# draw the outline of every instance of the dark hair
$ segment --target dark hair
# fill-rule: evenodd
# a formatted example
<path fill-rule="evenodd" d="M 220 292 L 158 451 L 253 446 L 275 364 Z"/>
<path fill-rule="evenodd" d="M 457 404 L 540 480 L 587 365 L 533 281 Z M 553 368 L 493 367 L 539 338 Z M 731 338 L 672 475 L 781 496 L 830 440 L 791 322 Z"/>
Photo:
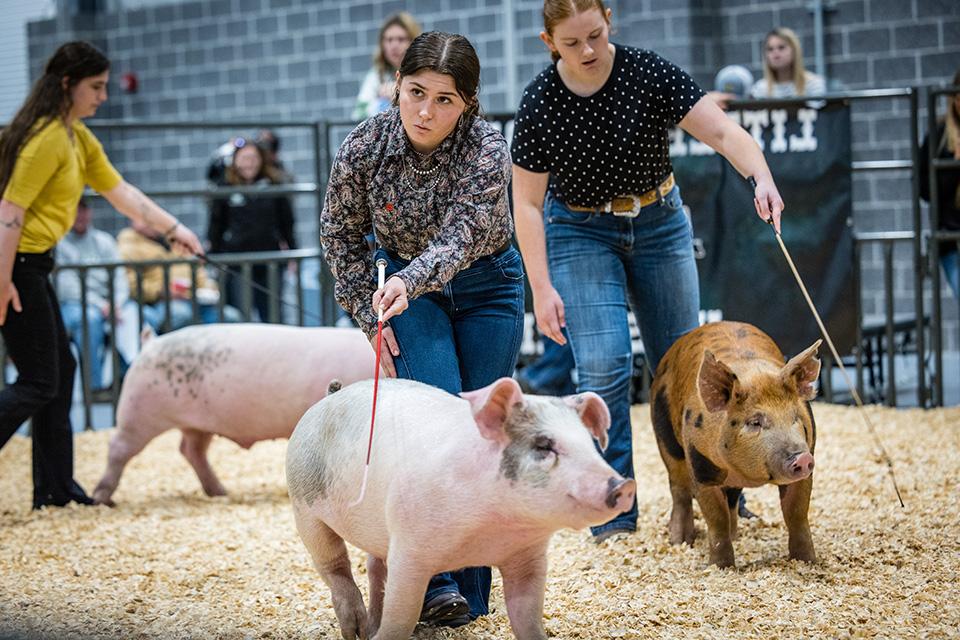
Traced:
<path fill-rule="evenodd" d="M 10 123 L 0 134 L 0 195 L 4 192 L 13 170 L 19 152 L 36 131 L 33 126 L 42 119 L 66 116 L 72 106 L 70 90 L 83 79 L 101 74 L 109 69 L 110 63 L 106 56 L 92 44 L 82 41 L 74 41 L 61 45 L 45 65 L 44 73 L 34 84 L 27 98 Z"/>
<path fill-rule="evenodd" d="M 474 47 L 463 35 L 432 31 L 422 34 L 413 40 L 405 54 L 399 70 L 400 78 L 426 70 L 450 76 L 453 80 L 457 91 L 466 104 L 466 108 L 463 114 L 465 122 L 472 116 L 480 114 L 478 95 L 480 79 L 480 63 Z M 398 81 L 394 96 L 393 105 L 398 104 L 400 82 Z"/>
<path fill-rule="evenodd" d="M 271 129 L 263 129 L 258 132 L 255 140 L 257 145 L 266 151 L 277 153 L 280 147 L 280 139 Z"/>
<path fill-rule="evenodd" d="M 267 160 L 264 148 L 259 145 L 252 144 L 241 137 L 234 140 L 234 149 L 231 158 L 231 164 L 225 169 L 224 177 L 227 184 L 236 185 L 241 185 L 245 182 L 237 172 L 235 159 L 242 148 L 247 147 L 255 150 L 261 162 L 260 170 L 254 178 L 254 182 L 266 178 L 270 183 L 277 184 L 283 182 L 283 178 L 276 168 L 271 165 Z"/>

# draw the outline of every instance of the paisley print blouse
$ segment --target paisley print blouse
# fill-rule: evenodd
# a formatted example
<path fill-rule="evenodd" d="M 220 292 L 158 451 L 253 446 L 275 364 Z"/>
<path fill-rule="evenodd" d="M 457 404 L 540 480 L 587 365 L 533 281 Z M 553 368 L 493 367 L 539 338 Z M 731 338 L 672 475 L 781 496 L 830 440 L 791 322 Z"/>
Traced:
<path fill-rule="evenodd" d="M 504 136 L 479 116 L 462 123 L 430 154 L 423 157 L 412 148 L 403 129 L 398 108 L 394 107 L 363 122 L 347 136 L 336 156 L 326 193 L 321 219 L 321 243 L 335 279 L 335 299 L 351 314 L 368 336 L 376 333 L 376 314 L 372 307 L 372 295 L 376 288 L 375 267 L 366 237 L 372 233 L 378 244 L 411 262 L 395 275 L 404 281 L 410 299 L 440 289 L 460 271 L 478 258 L 492 253 L 508 241 L 514 231 L 506 194 L 512 165 Z"/>

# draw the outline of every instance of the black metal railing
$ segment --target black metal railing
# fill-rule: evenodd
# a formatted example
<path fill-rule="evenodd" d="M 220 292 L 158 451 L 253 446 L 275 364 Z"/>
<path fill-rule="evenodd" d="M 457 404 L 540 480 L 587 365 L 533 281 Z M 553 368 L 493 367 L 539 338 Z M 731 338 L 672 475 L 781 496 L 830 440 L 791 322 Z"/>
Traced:
<path fill-rule="evenodd" d="M 942 241 L 960 242 L 960 233 L 938 230 L 940 213 L 936 201 L 936 171 L 960 167 L 960 162 L 929 158 L 931 169 L 930 231 L 924 231 L 919 195 L 919 88 L 904 88 L 852 92 L 818 97 L 814 100 L 842 99 L 851 103 L 876 100 L 906 101 L 910 126 L 910 159 L 853 161 L 853 172 L 910 172 L 913 231 L 854 234 L 854 270 L 857 329 L 855 349 L 843 359 L 854 366 L 857 388 L 863 397 L 897 406 L 897 353 L 916 352 L 917 406 L 939 406 L 944 403 L 943 348 L 943 325 L 938 243 Z M 333 325 L 336 319 L 332 277 L 317 249 L 310 250 L 210 256 L 217 270 L 232 269 L 248 282 L 254 265 L 267 264 L 269 289 L 273 292 L 269 320 L 301 324 Z M 218 129 L 303 127 L 310 130 L 314 159 L 314 181 L 259 188 L 246 187 L 145 190 L 150 197 L 219 197 L 246 191 L 283 195 L 314 194 L 318 217 L 322 207 L 327 178 L 340 139 L 337 128 L 344 132 L 358 123 L 351 121 L 283 122 L 252 121 L 248 122 L 154 121 L 93 120 L 89 126 L 99 129 Z M 863 285 L 861 267 L 865 252 L 879 246 L 883 265 L 883 317 L 864 317 L 862 306 Z M 912 315 L 896 315 L 893 271 L 896 247 L 909 247 L 913 278 Z M 57 266 L 58 272 L 73 268 L 81 272 L 81 297 L 87 296 L 84 273 L 93 268 L 132 268 L 136 284 L 142 285 L 142 269 L 159 265 L 164 269 L 164 289 L 169 291 L 171 265 L 189 263 L 193 276 L 202 265 L 196 258 L 148 263 L 113 263 Z M 931 90 L 927 93 L 931 140 L 934 134 L 937 98 L 959 92 L 957 86 Z M 119 355 L 114 344 L 109 350 L 115 374 L 108 398 L 115 412 L 119 388 Z M 730 103 L 732 109 L 812 101 L 810 97 L 785 100 L 738 101 Z M 293 262 L 293 294 L 288 293 L 289 303 L 281 302 L 283 283 L 282 273 L 289 262 Z M 82 367 L 86 425 L 90 428 L 91 380 Z M 486 114 L 510 136 L 513 113 Z M 303 281 L 303 264 L 310 259 L 318 262 L 316 283 Z M 823 378 L 823 396 L 829 401 L 846 399 L 834 392 L 830 374 Z M 251 318 L 252 287 L 246 287 L 240 310 L 244 318 Z M 199 321 L 195 276 L 191 285 L 193 321 Z M 925 296 L 928 277 L 932 287 L 932 309 L 925 313 Z M 224 318 L 225 291 L 221 290 L 218 306 L 218 318 Z M 834 366 L 828 353 L 824 356 L 824 370 L 829 372 Z M 167 304 L 164 322 L 169 327 L 171 310 Z M 84 349 L 88 348 L 87 327 L 84 319 Z M 81 354 L 81 360 L 89 363 L 89 353 Z M 139 313 L 139 327 L 144 325 L 142 309 Z M 6 359 L 0 342 L 0 363 Z"/>

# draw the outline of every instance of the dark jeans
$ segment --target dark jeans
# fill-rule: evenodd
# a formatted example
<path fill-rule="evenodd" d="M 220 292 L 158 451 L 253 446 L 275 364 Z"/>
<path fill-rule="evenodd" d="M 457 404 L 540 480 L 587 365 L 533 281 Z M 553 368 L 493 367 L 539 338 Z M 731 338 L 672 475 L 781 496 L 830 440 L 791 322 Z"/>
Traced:
<path fill-rule="evenodd" d="M 259 316 L 259 322 L 270 322 L 270 297 L 263 289 L 270 290 L 267 265 L 263 264 L 252 265 L 250 279 L 244 278 L 241 266 L 231 266 L 229 274 L 224 272 L 223 276 L 226 280 L 224 289 L 227 295 L 226 302 L 244 313 L 244 294 L 246 289 L 250 289 L 252 294 L 251 319 L 255 319 L 252 314 L 256 312 Z M 259 287 L 251 286 L 251 280 Z"/>
<path fill-rule="evenodd" d="M 12 279 L 18 291 L 23 309 L 19 314 L 9 307 L 5 324 L 0 328 L 7 350 L 18 371 L 16 382 L 0 391 L 0 449 L 26 420 L 32 417 L 34 507 L 50 504 L 62 506 L 71 500 L 86 500 L 84 492 L 73 480 L 73 437 L 69 414 L 76 362 L 72 354 L 57 299 L 49 278 L 53 262 L 51 254 L 16 254 Z"/>
<path fill-rule="evenodd" d="M 515 367 L 523 332 L 524 291 L 522 262 L 519 253 L 512 247 L 496 255 L 480 258 L 457 274 L 441 291 L 431 292 L 410 301 L 408 309 L 390 321 L 400 348 L 400 355 L 395 360 L 398 377 L 415 380 L 436 386 L 454 394 L 481 388 L 502 377 L 510 377 Z M 491 570 L 487 567 L 472 567 L 458 571 L 440 574 L 431 579 L 426 595 L 428 599 L 442 592 L 459 591 L 469 603 L 471 618 L 489 613 L 488 601 L 491 582 Z M 376 255 L 387 259 L 387 277 L 409 264 L 397 256 L 380 249 Z M 438 539 L 442 539 L 443 531 L 437 531 Z"/>
<path fill-rule="evenodd" d="M 552 281 L 564 303 L 565 316 L 578 374 L 578 392 L 595 391 L 607 403 L 611 416 L 608 446 L 603 455 L 605 460 L 624 477 L 634 478 L 630 409 L 630 389 L 633 361 L 627 311 L 634 311 L 651 372 L 674 341 L 699 325 L 699 288 L 691 225 L 683 210 L 679 188 L 675 186 L 662 202 L 649 204 L 634 218 L 570 210 L 561 202 L 549 196 L 545 210 L 547 250 Z M 637 504 L 635 500 L 631 510 L 592 530 L 595 536 L 611 530 L 636 530 Z"/>
<path fill-rule="evenodd" d="M 549 338 L 542 336 L 543 351 L 539 358 L 532 362 L 519 372 L 518 381 L 526 384 L 531 393 L 541 395 L 555 395 L 562 396 L 576 394 L 576 386 L 572 375 L 575 369 L 575 361 L 568 334 L 564 328 L 563 332 L 568 341 L 565 345 L 560 345 Z"/>

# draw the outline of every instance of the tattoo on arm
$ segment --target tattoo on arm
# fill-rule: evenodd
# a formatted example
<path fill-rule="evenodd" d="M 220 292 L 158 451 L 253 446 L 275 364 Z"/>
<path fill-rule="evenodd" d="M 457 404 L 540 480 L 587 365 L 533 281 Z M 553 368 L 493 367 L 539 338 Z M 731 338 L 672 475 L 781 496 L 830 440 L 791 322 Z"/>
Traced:
<path fill-rule="evenodd" d="M 21 228 L 22 224 L 20 220 L 15 216 L 11 221 L 4 220 L 0 220 L 0 226 L 10 229 L 17 229 Z"/>

